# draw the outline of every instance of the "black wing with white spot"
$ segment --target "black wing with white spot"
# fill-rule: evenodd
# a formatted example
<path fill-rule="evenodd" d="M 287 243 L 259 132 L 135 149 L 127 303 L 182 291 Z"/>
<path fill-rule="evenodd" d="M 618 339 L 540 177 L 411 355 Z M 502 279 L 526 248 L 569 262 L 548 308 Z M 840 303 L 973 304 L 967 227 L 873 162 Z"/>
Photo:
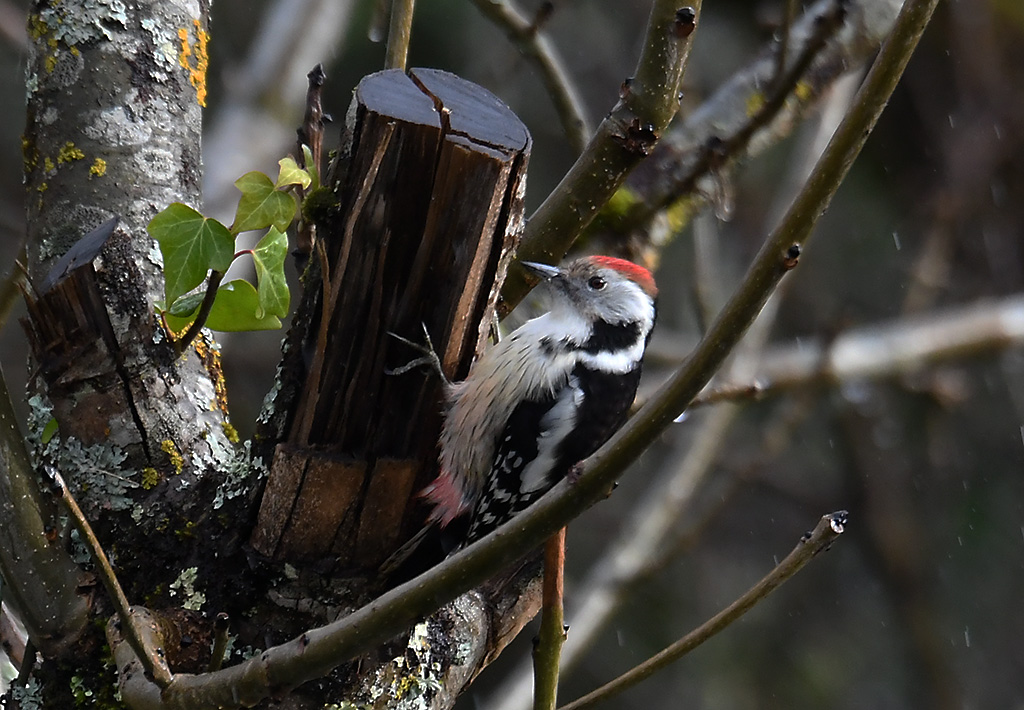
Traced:
<path fill-rule="evenodd" d="M 574 429 L 583 395 L 576 378 L 569 378 L 568 383 L 548 398 L 538 401 L 523 401 L 515 408 L 502 433 L 497 446 L 493 465 L 488 480 L 488 486 L 474 511 L 466 542 L 480 538 L 523 510 L 547 491 L 567 473 L 569 467 L 574 461 L 567 464 L 562 461 L 562 444 Z"/>

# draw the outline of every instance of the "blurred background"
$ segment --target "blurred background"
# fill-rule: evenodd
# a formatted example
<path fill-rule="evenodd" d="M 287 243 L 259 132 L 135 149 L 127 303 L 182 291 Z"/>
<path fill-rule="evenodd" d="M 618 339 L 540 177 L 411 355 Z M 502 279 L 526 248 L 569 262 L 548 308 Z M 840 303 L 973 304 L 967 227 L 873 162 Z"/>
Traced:
<path fill-rule="evenodd" d="M 836 544 L 739 622 L 658 676 L 608 704 L 619 708 L 1024 708 L 1024 352 L 1016 339 L 979 337 L 977 346 L 922 366 L 901 367 L 884 377 L 813 378 L 756 401 L 696 408 L 646 453 L 610 498 L 570 526 L 567 599 L 570 642 L 584 632 L 593 639 L 571 653 L 560 697 L 568 701 L 641 661 L 720 610 L 765 574 L 825 512 L 847 508 L 851 524 Z M 783 358 L 851 341 L 884 358 L 886 352 L 861 337 L 877 326 L 936 350 L 944 337 L 908 330 L 907 317 L 949 326 L 952 309 L 973 304 L 975 315 L 953 325 L 958 335 L 1024 291 L 1024 5 L 1018 0 L 949 0 L 940 7 L 888 109 L 773 308 L 776 319 L 754 335 L 768 343 L 733 365 L 733 380 L 741 384 Z M 381 68 L 384 54 L 372 3 L 337 0 L 218 0 L 213 7 L 210 88 L 205 147 L 207 213 L 230 219 L 237 198 L 231 182 L 248 170 L 274 171 L 276 160 L 291 151 L 303 108 L 307 71 L 322 60 L 328 75 L 324 105 L 340 122 L 358 78 Z M 645 394 L 670 372 L 700 335 L 701 313 L 727 296 L 790 197 L 789 177 L 800 174 L 850 94 L 841 86 L 790 136 L 721 179 L 732 197 L 728 222 L 708 211 L 689 224 L 660 254 L 660 321 L 647 366 Z M 536 207 L 575 159 L 534 69 L 469 0 L 420 0 L 414 25 L 410 65 L 444 68 L 491 89 L 517 112 L 534 134 L 526 212 Z M 634 67 L 650 3 L 638 0 L 559 0 L 544 28 L 561 53 L 593 121 L 607 113 Z M 785 11 L 778 0 L 707 0 L 685 82 L 684 114 L 769 46 Z M 0 0 L 0 100 L 10 107 L 0 125 L 0 262 L 10 271 L 24 235 L 20 156 L 27 2 Z M 221 337 L 234 424 L 247 435 L 277 363 L 280 333 L 251 333 Z M 461 707 L 511 707 L 530 647 L 528 629 L 461 701 Z M 27 370 L 23 331 L 12 320 L 0 335 L 0 360 L 16 398 Z M 641 523 L 669 519 L 652 539 Z M 624 565 L 636 567 L 627 584 L 616 584 Z M 521 7 L 531 17 L 541 3 L 532 0 Z"/>

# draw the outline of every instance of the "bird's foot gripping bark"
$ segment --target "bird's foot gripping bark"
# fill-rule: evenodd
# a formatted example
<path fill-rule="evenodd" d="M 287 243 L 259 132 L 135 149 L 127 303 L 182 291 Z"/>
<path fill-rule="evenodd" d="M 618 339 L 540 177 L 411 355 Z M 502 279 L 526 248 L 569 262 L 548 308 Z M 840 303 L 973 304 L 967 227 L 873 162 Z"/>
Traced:
<path fill-rule="evenodd" d="M 385 373 L 390 376 L 395 376 L 405 374 L 418 367 L 427 366 L 439 376 L 449 388 L 452 384 L 444 372 L 441 361 L 434 347 L 428 330 L 425 324 L 422 324 L 426 344 L 421 344 L 389 331 L 387 334 L 423 354 L 423 355 L 401 366 L 391 369 L 386 369 Z"/>

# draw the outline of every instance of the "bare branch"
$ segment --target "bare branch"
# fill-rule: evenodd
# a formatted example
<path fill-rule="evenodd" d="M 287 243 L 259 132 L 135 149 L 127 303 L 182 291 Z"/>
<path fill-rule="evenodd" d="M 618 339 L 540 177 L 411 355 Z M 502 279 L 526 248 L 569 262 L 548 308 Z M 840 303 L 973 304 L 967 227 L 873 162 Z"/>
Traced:
<path fill-rule="evenodd" d="M 539 637 L 534 649 L 535 683 L 533 710 L 554 710 L 557 703 L 557 692 L 561 649 L 565 639 L 563 600 L 566 528 L 562 528 L 545 543 L 542 617 Z"/>
<path fill-rule="evenodd" d="M 323 144 L 325 125 L 331 121 L 330 116 L 324 112 L 322 104 L 323 87 L 326 80 L 326 74 L 320 62 L 307 75 L 306 106 L 302 125 L 297 132 L 297 155 L 301 166 L 314 176 L 314 185 L 319 188 L 323 173 Z M 314 248 L 316 237 L 316 225 L 303 214 L 302 218 L 296 230 L 296 245 L 294 253 L 297 258 L 298 271 L 302 273 Z M 301 205 L 307 196 L 306 191 L 300 184 L 296 186 Z M 307 165 L 306 153 L 307 149 L 310 157 Z"/>
<path fill-rule="evenodd" d="M 137 623 L 137 619 L 107 557 L 87 520 L 55 467 L 47 466 L 46 473 L 49 477 L 51 490 L 59 497 L 82 541 L 88 549 L 103 584 L 119 618 L 121 631 L 125 634 L 136 655 L 141 661 L 146 674 L 161 688 L 166 688 L 171 682 L 171 673 L 160 647 L 147 644 L 142 625 Z"/>
<path fill-rule="evenodd" d="M 219 287 L 224 275 L 221 271 L 212 270 L 209 275 L 207 282 L 206 290 L 195 319 L 180 339 L 174 341 L 175 351 L 179 356 L 184 353 L 202 330 L 213 307 Z"/>
<path fill-rule="evenodd" d="M 915 372 L 931 365 L 978 356 L 1024 345 L 1024 295 L 1015 295 L 999 301 L 962 306 L 848 331 L 826 343 L 803 340 L 800 345 L 777 346 L 767 353 L 753 380 L 710 387 L 693 400 L 692 406 L 767 397 L 797 388 L 827 384 L 838 385 L 855 380 L 881 378 Z"/>
<path fill-rule="evenodd" d="M 560 710 L 580 710 L 613 697 L 640 682 L 691 651 L 730 625 L 799 571 L 820 552 L 828 548 L 844 530 L 847 518 L 846 510 L 822 516 L 814 530 L 803 537 L 791 553 L 766 576 L 734 602 L 699 627 L 660 652 L 614 680 L 604 685 L 579 699 L 561 707 Z"/>

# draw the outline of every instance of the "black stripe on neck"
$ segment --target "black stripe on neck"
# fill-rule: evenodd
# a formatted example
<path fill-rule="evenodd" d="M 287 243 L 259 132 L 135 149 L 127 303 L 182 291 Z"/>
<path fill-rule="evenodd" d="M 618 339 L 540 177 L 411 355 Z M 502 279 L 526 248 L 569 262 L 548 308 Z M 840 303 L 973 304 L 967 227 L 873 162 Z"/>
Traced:
<path fill-rule="evenodd" d="M 601 352 L 613 352 L 627 349 L 635 345 L 640 338 L 641 326 L 639 321 L 613 324 L 600 320 L 595 323 L 590 338 L 579 348 L 585 352 L 593 354 Z"/>

